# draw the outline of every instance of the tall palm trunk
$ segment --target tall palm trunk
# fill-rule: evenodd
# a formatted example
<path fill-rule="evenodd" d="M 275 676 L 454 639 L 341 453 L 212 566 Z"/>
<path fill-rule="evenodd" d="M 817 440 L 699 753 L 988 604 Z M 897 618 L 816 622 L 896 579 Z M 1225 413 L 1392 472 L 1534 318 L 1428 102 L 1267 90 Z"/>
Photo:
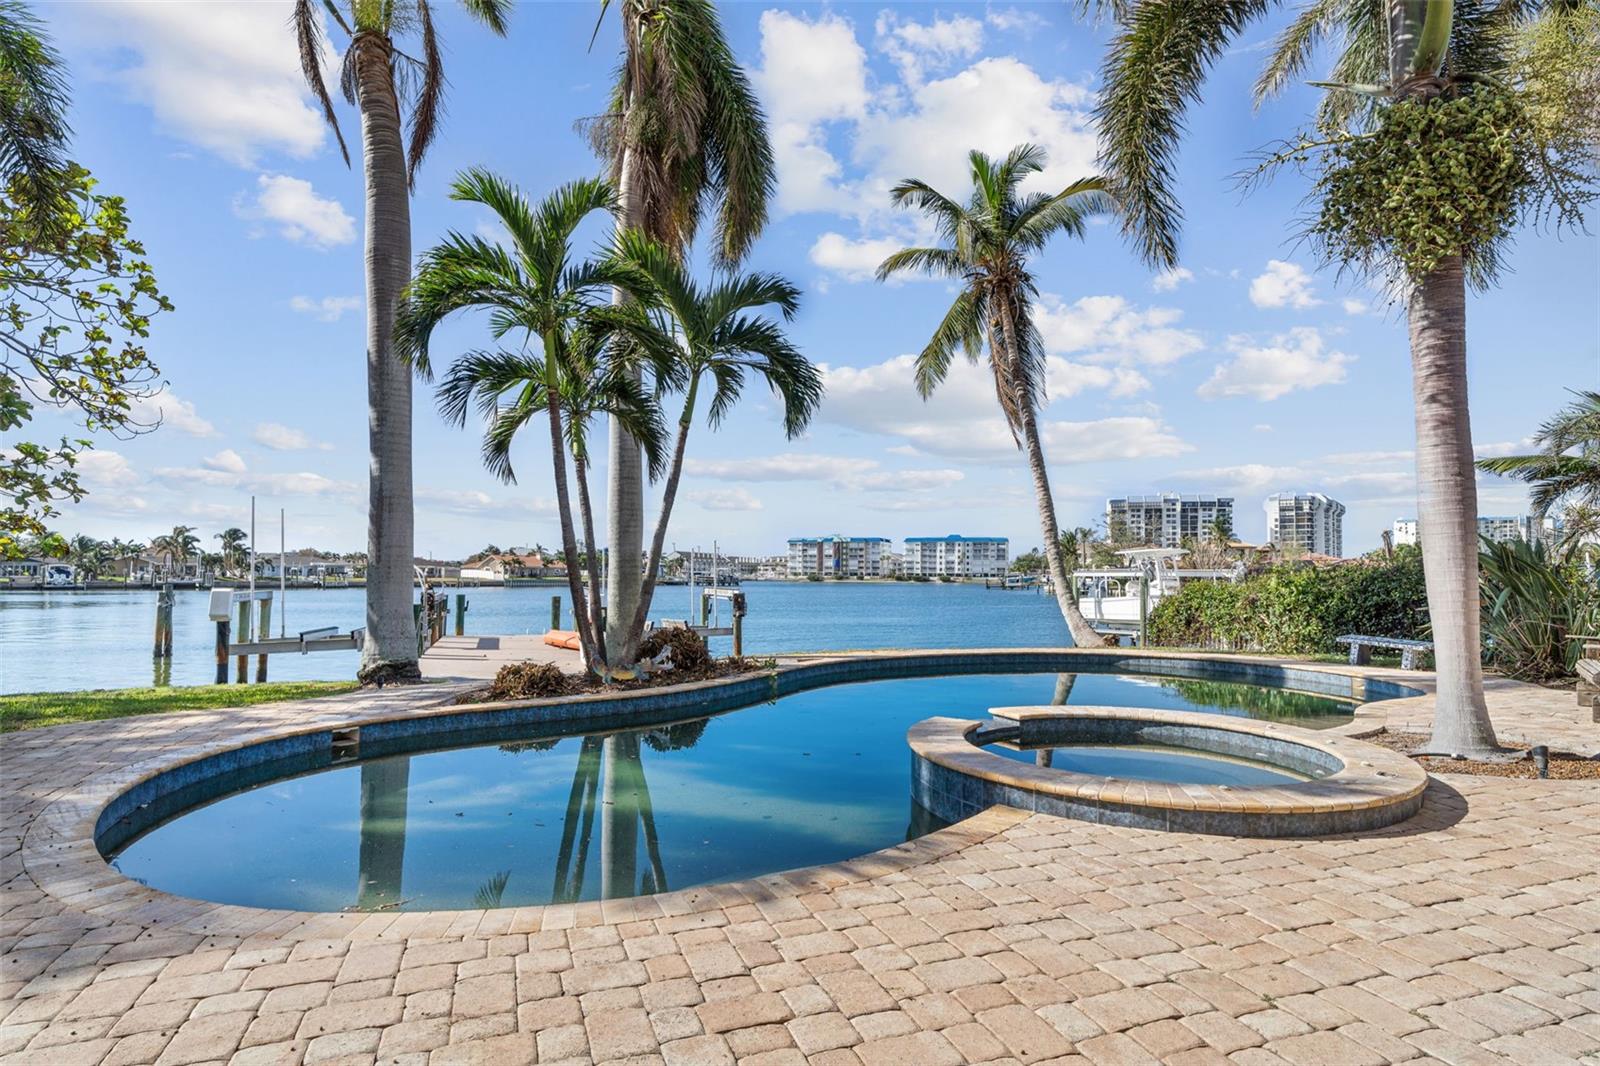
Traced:
<path fill-rule="evenodd" d="M 574 471 L 579 493 L 580 514 L 588 557 L 588 579 L 589 593 L 586 601 L 589 612 L 589 622 L 599 661 L 606 661 L 607 644 L 601 623 L 601 594 L 599 569 L 599 556 L 596 545 L 591 496 L 588 481 L 588 462 L 583 456 L 574 454 Z M 580 609 L 578 601 L 575 601 L 575 611 Z"/>
<path fill-rule="evenodd" d="M 633 615 L 629 620 L 628 635 L 631 645 L 630 657 L 637 654 L 637 639 L 642 633 L 656 585 L 661 556 L 681 474 L 687 439 L 691 429 L 698 382 L 697 376 L 690 383 L 680 421 L 669 472 L 664 487 L 658 518 L 654 532 L 639 599 Z"/>
<path fill-rule="evenodd" d="M 1472 755 L 1493 751 L 1498 743 L 1484 701 L 1481 659 L 1476 480 L 1468 403 L 1465 285 L 1461 258 L 1452 256 L 1413 286 L 1408 307 L 1416 428 L 1416 465 L 1418 484 L 1418 515 L 1437 676 L 1436 706 L 1430 749 Z"/>
<path fill-rule="evenodd" d="M 619 664 L 632 664 L 637 657 L 637 640 L 632 637 L 632 621 L 640 609 L 648 611 L 648 602 L 641 603 L 641 562 L 644 522 L 644 486 L 642 448 L 614 414 L 610 419 L 608 463 L 607 618 L 606 644 Z M 644 222 L 642 196 L 632 176 L 633 148 L 624 148 L 618 183 L 619 209 L 618 228 L 641 228 Z M 642 372 L 637 366 L 629 372 L 639 381 Z M 619 289 L 614 296 L 615 303 L 627 299 Z"/>
<path fill-rule="evenodd" d="M 603 899 L 629 898 L 637 893 L 637 850 L 639 823 L 639 799 L 637 785 L 640 762 L 639 733 L 631 731 L 609 735 L 604 741 L 603 783 L 601 789 L 601 890 Z"/>
<path fill-rule="evenodd" d="M 412 471 L 412 384 L 410 368 L 392 351 L 392 335 L 398 300 L 409 276 L 410 234 L 408 178 L 389 41 L 380 34 L 360 32 L 351 46 L 355 51 L 357 101 L 361 117 L 365 179 L 365 247 L 367 318 L 367 367 L 370 450 L 366 632 L 359 675 L 363 682 L 419 681 L 417 637 L 413 618 L 414 546 Z"/>
<path fill-rule="evenodd" d="M 1016 398 L 1021 432 L 1035 491 L 1045 551 L 1055 597 L 1074 645 L 1081 648 L 1104 646 L 1105 642 L 1082 615 L 1072 595 L 1071 579 L 1065 567 L 1060 545 L 1060 537 L 1046 465 L 1038 432 L 1033 395 L 1030 391 Z M 1014 327 L 1008 308 L 1003 308 L 1000 315 L 1004 356 L 1013 370 L 1011 376 L 1014 383 L 1019 379 L 1015 369 L 1020 363 Z M 1020 384 L 1013 384 L 1014 389 L 1020 389 Z"/>
<path fill-rule="evenodd" d="M 567 560 L 567 575 L 575 622 L 586 667 L 591 670 L 601 665 L 588 619 L 583 609 L 584 599 L 582 580 L 579 575 L 579 558 L 568 492 L 565 451 L 561 429 L 561 414 L 554 380 L 548 380 L 546 390 L 551 440 L 554 486 L 557 499 L 563 549 Z M 547 364 L 554 365 L 555 346 L 546 344 Z"/>
<path fill-rule="evenodd" d="M 359 794 L 359 822 L 357 910 L 393 909 L 403 898 L 403 871 L 407 824 L 409 773 L 409 756 L 363 762 L 361 768 Z"/>

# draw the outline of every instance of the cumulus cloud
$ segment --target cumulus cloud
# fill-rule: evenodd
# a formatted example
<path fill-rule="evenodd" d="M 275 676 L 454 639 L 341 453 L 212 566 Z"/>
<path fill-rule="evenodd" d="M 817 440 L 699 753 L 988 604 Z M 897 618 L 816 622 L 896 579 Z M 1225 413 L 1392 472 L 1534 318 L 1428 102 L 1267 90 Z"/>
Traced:
<path fill-rule="evenodd" d="M 876 460 L 866 458 L 790 452 L 771 456 L 715 460 L 689 458 L 684 471 L 692 477 L 726 481 L 769 482 L 819 481 L 850 490 L 907 491 L 946 487 L 964 479 L 964 473 L 954 469 L 919 469 L 887 470 Z"/>
<path fill-rule="evenodd" d="M 193 403 L 182 399 L 170 391 L 164 391 L 155 395 L 136 398 L 130 402 L 130 411 L 135 421 L 142 424 L 153 425 L 159 423 L 162 428 L 170 429 L 195 437 L 211 437 L 217 435 L 213 424 L 199 415 Z"/>
<path fill-rule="evenodd" d="M 315 299 L 301 295 L 296 295 L 290 299 L 290 306 L 295 312 L 312 316 L 321 321 L 328 322 L 337 322 L 347 313 L 359 309 L 362 305 L 361 300 L 353 296 L 329 296 Z"/>
<path fill-rule="evenodd" d="M 327 125 L 306 89 L 290 24 L 293 6 L 290 0 L 265 0 L 243 4 L 177 4 L 156 0 L 121 0 L 94 4 L 84 18 L 65 20 L 63 34 L 78 36 L 99 53 L 111 76 L 151 109 L 162 129 L 240 166 L 252 166 L 263 152 L 276 151 L 301 159 L 313 155 L 324 143 Z M 326 62 L 324 68 L 337 73 L 337 62 Z"/>
<path fill-rule="evenodd" d="M 1188 268 L 1178 266 L 1156 275 L 1152 280 L 1152 286 L 1156 291 L 1165 292 L 1174 290 L 1182 284 L 1193 280 L 1195 276 Z"/>
<path fill-rule="evenodd" d="M 731 489 L 701 490 L 690 491 L 686 496 L 689 500 L 706 510 L 713 511 L 744 512 L 763 510 L 762 501 L 741 487 Z"/>
<path fill-rule="evenodd" d="M 268 496 L 332 497 L 355 500 L 359 487 L 353 482 L 335 480 L 314 472 L 252 472 L 239 454 L 229 448 L 203 459 L 200 467 L 166 467 L 155 469 L 154 475 L 158 480 L 189 494 L 200 488 L 228 489 Z"/>
<path fill-rule="evenodd" d="M 1035 303 L 1034 320 L 1046 349 L 1052 353 L 1077 356 L 1088 362 L 1129 368 L 1139 366 L 1159 367 L 1168 365 L 1205 347 L 1197 333 L 1177 327 L 1183 312 L 1173 308 L 1154 307 L 1138 310 L 1122 297 L 1105 295 L 1084 297 L 1070 304 L 1047 292 Z"/>
<path fill-rule="evenodd" d="M 1346 298 L 1342 300 L 1342 307 L 1346 314 L 1354 316 L 1362 315 L 1368 313 L 1369 309 L 1369 305 L 1363 300 L 1351 298 Z"/>
<path fill-rule="evenodd" d="M 885 258 L 904 247 L 904 242 L 891 238 L 852 240 L 838 233 L 830 231 L 822 234 L 811 247 L 809 254 L 810 261 L 819 267 L 851 281 L 870 281 Z M 890 283 L 913 277 L 918 275 L 896 275 Z"/>
<path fill-rule="evenodd" d="M 1321 303 L 1312 291 L 1310 275 L 1301 267 L 1293 263 L 1275 259 L 1269 261 L 1265 271 L 1252 280 L 1249 291 L 1250 299 L 1257 307 L 1266 308 L 1290 307 L 1300 309 L 1310 308 Z"/>
<path fill-rule="evenodd" d="M 919 85 L 929 71 L 946 69 L 956 61 L 973 57 L 983 45 L 984 24 L 973 18 L 961 15 L 945 18 L 936 15 L 929 23 L 902 20 L 895 11 L 886 10 L 879 15 L 875 25 L 878 48 L 897 65 L 907 85 Z"/>
<path fill-rule="evenodd" d="M 1261 401 L 1275 400 L 1291 392 L 1340 383 L 1346 379 L 1348 367 L 1355 357 L 1327 348 L 1321 335 L 1315 328 L 1299 327 L 1273 338 L 1270 344 L 1258 345 L 1242 337 L 1230 338 L 1228 346 L 1234 358 L 1217 366 L 1210 378 L 1199 387 L 1196 394 L 1207 400 L 1234 396 L 1251 397 Z"/>
<path fill-rule="evenodd" d="M 273 226 L 285 239 L 322 250 L 352 242 L 356 234 L 355 222 L 338 201 L 319 196 L 309 181 L 282 174 L 260 174 L 257 179 L 256 193 L 253 198 L 242 195 L 235 202 L 236 214 L 248 220 Z"/>
<path fill-rule="evenodd" d="M 558 509 L 554 500 L 524 496 L 498 497 L 482 491 L 435 488 L 417 488 L 413 494 L 421 512 L 440 512 L 471 517 L 482 516 L 546 516 L 557 513 Z"/>
<path fill-rule="evenodd" d="M 332 445 L 316 441 L 303 431 L 298 429 L 274 422 L 264 422 L 256 425 L 252 434 L 252 440 L 256 443 L 275 451 L 316 450 L 332 450 Z"/>
<path fill-rule="evenodd" d="M 139 483 L 140 477 L 125 456 L 115 451 L 98 449 L 86 449 L 78 453 L 74 468 L 81 482 L 91 488 L 118 488 Z"/>
<path fill-rule="evenodd" d="M 231 449 L 225 449 L 202 460 L 203 465 L 210 470 L 233 474 L 243 474 L 247 468 L 245 462 L 237 452 Z"/>

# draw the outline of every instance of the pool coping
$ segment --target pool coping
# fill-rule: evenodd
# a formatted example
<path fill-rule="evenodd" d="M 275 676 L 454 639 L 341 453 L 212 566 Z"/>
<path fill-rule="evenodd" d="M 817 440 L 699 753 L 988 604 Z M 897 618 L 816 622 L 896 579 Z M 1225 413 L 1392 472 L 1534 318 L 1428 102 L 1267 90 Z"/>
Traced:
<path fill-rule="evenodd" d="M 616 919 L 617 913 L 641 916 L 690 913 L 723 905 L 729 899 L 765 899 L 798 894 L 908 868 L 963 848 L 1030 815 L 1025 810 L 993 809 L 922 838 L 839 862 L 643 897 L 484 911 L 322 912 L 253 908 L 180 897 L 143 886 L 112 869 L 97 849 L 97 832 L 109 807 L 122 796 L 185 767 L 197 771 L 222 756 L 287 743 L 332 745 L 333 730 L 359 726 L 363 735 L 396 736 L 459 731 L 438 724 L 474 721 L 487 728 L 536 721 L 558 724 L 568 731 L 596 722 L 599 728 L 667 724 L 835 683 L 1007 669 L 1073 672 L 1062 664 L 1091 661 L 1105 673 L 1173 674 L 1202 663 L 1228 667 L 1203 679 L 1246 681 L 1251 673 L 1295 680 L 1339 688 L 1358 699 L 1377 689 L 1397 698 L 1428 695 L 1431 677 L 1387 669 L 1202 652 L 1180 654 L 1167 650 L 998 648 L 994 649 L 894 650 L 791 658 L 762 673 L 617 694 L 602 693 L 548 700 L 455 704 L 461 686 L 434 692 L 436 702 L 417 704 L 430 693 L 410 690 L 399 711 L 379 702 L 364 713 L 341 703 L 324 709 L 309 700 L 307 717 L 286 729 L 282 723 L 252 728 L 88 776 L 42 809 L 26 828 L 19 852 L 23 867 L 46 895 L 91 914 L 153 926 L 204 933 L 305 938 L 356 935 L 419 916 L 454 915 L 460 924 L 493 929 L 502 923 L 486 916 L 509 915 L 508 921 L 546 928 Z M 1381 720 L 1358 710 L 1354 721 L 1337 732 L 1381 729 Z"/>
<path fill-rule="evenodd" d="M 1294 784 L 1231 786 L 1168 783 L 1097 775 L 1027 764 L 984 750 L 971 737 L 987 722 L 935 717 L 915 724 L 906 736 L 913 753 L 913 790 L 922 805 L 946 820 L 996 804 L 1099 823 L 1235 836 L 1300 836 L 1374 830 L 1408 818 L 1417 811 L 1429 779 L 1425 770 L 1402 754 L 1343 735 L 1255 719 L 1151 708 L 1030 706 L 991 708 L 993 718 L 1016 721 L 1024 733 L 1054 719 L 1127 721 L 1248 737 L 1279 746 L 1304 748 L 1325 757 L 1340 768 L 1324 778 Z"/>

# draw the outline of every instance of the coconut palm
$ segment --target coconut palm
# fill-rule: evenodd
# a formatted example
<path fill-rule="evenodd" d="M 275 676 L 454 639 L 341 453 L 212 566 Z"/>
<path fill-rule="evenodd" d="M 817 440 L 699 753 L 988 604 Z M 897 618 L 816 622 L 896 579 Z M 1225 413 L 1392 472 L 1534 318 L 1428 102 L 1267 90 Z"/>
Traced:
<path fill-rule="evenodd" d="M 605 360 L 604 334 L 588 328 L 612 286 L 648 292 L 636 269 L 612 259 L 572 262 L 573 233 L 589 216 L 616 208 L 610 182 L 591 178 L 564 185 L 536 206 L 505 180 L 481 169 L 463 173 L 452 186 L 452 198 L 485 206 L 495 214 L 511 238 L 510 247 L 454 232 L 422 257 L 397 319 L 396 337 L 400 352 L 426 374 L 432 372 L 428 345 L 434 328 L 451 313 L 468 308 L 487 309 L 495 340 L 515 339 L 516 348 L 467 352 L 446 372 L 439 394 L 441 412 L 450 420 L 462 425 L 475 397 L 489 420 L 483 451 L 486 465 L 501 478 L 515 480 L 508 452 L 516 433 L 540 412 L 548 418 L 554 479 L 566 559 L 579 559 L 568 488 L 566 452 L 574 452 L 586 538 L 593 544 L 593 526 L 587 488 L 587 425 L 596 414 L 611 414 L 649 448 L 653 468 L 659 464 L 661 431 L 658 408 L 628 367 Z M 592 669 L 607 662 L 598 626 L 598 599 L 586 600 L 577 566 L 568 565 L 567 574 L 584 655 Z M 591 593 L 598 593 L 597 568 L 591 567 Z"/>
<path fill-rule="evenodd" d="M 738 401 L 748 375 L 761 377 L 782 403 L 785 433 L 791 440 L 805 430 L 822 399 L 823 382 L 816 368 L 793 346 L 776 323 L 752 311 L 774 306 L 787 322 L 798 310 L 799 290 L 783 277 L 767 273 L 732 273 L 708 285 L 699 285 L 666 247 L 633 230 L 618 237 L 616 252 L 621 260 L 638 268 L 651 284 L 648 303 L 622 307 L 605 318 L 634 343 L 655 355 L 657 363 L 670 368 L 673 386 L 682 390 L 683 400 L 640 595 L 617 650 L 616 662 L 632 663 L 642 639 L 682 470 L 688 437 L 697 415 L 702 383 L 713 389 L 704 416 L 714 430 Z"/>
<path fill-rule="evenodd" d="M 95 538 L 80 534 L 70 539 L 67 543 L 66 559 L 73 567 L 78 577 L 86 579 L 98 576 L 107 561 L 108 545 Z"/>
<path fill-rule="evenodd" d="M 1340 265 L 1383 269 L 1407 296 L 1416 419 L 1419 518 L 1428 531 L 1423 551 L 1439 682 L 1430 749 L 1475 754 L 1497 747 L 1483 698 L 1478 603 L 1477 510 L 1466 380 L 1466 283 L 1484 286 L 1494 279 L 1501 249 L 1519 218 L 1548 208 L 1558 223 L 1581 224 L 1581 207 L 1592 199 L 1595 121 L 1590 90 L 1599 59 L 1586 5 L 1450 0 L 1323 0 L 1303 7 L 1279 40 L 1255 89 L 1258 101 L 1278 93 L 1309 65 L 1321 40 L 1341 41 L 1328 94 L 1317 116 L 1318 131 L 1286 146 L 1279 159 L 1319 162 L 1313 242 Z M 1176 151 L 1188 106 L 1198 100 L 1208 69 L 1251 22 L 1277 6 L 1269 0 L 1228 3 L 1171 3 L 1160 0 L 1105 0 L 1123 24 L 1107 55 L 1098 110 L 1105 168 L 1124 204 L 1124 227 L 1153 266 L 1174 267 L 1183 213 L 1174 191 Z M 1537 55 L 1564 58 L 1558 63 L 1526 62 Z"/>
<path fill-rule="evenodd" d="M 618 230 L 637 229 L 681 257 L 692 242 L 707 210 L 715 212 L 715 259 L 727 266 L 743 259 L 767 220 L 767 204 L 775 184 L 775 167 L 763 112 L 724 35 L 715 6 L 708 0 L 616 0 L 622 31 L 623 50 L 608 111 L 588 124 L 596 149 L 609 166 L 619 196 Z M 622 647 L 627 621 L 636 615 L 642 591 L 644 484 L 639 445 L 614 423 L 609 446 L 608 555 L 611 562 L 607 595 L 611 644 Z M 601 0 L 602 19 L 613 0 Z"/>
<path fill-rule="evenodd" d="M 184 564 L 198 552 L 200 540 L 195 534 L 195 527 L 180 525 L 174 527 L 170 533 L 159 535 L 152 540 L 150 548 L 159 558 L 163 558 L 169 571 Z"/>
<path fill-rule="evenodd" d="M 409 273 L 411 252 L 409 194 L 418 169 L 437 132 L 444 86 L 440 47 L 427 0 L 346 0 L 343 5 L 325 0 L 321 8 L 349 39 L 339 80 L 347 101 L 360 112 L 365 180 L 366 326 L 370 461 L 365 642 L 359 676 L 364 682 L 420 680 L 412 607 L 414 576 L 414 524 L 412 478 L 411 374 L 391 349 L 396 308 Z M 294 19 L 303 70 L 348 163 L 349 155 L 321 73 L 322 25 L 313 0 L 296 0 Z M 510 0 L 462 0 L 462 7 L 494 32 L 504 35 Z M 419 36 L 420 59 L 398 49 L 395 39 L 414 32 Z M 409 110 L 409 138 L 402 135 L 402 110 Z"/>
<path fill-rule="evenodd" d="M 214 539 L 221 541 L 220 550 L 224 571 L 231 574 L 236 574 L 243 568 L 248 550 L 248 533 L 237 527 L 231 527 L 225 531 L 215 534 Z"/>
<path fill-rule="evenodd" d="M 1081 178 L 1057 194 L 1020 194 L 1020 182 L 1043 169 L 1045 154 L 1038 146 L 1023 143 L 999 161 L 977 150 L 968 154 L 973 191 L 964 206 L 917 179 L 902 180 L 890 193 L 895 206 L 919 209 L 931 220 L 944 245 L 903 249 L 887 258 L 876 271 L 880 281 L 902 272 L 919 272 L 955 281 L 960 290 L 927 345 L 915 360 L 916 389 L 926 399 L 945 378 L 958 350 L 976 365 L 986 350 L 1001 411 L 1014 440 L 1026 455 L 1034 486 L 1046 556 L 1057 602 L 1076 646 L 1099 647 L 1105 643 L 1078 610 L 1067 571 L 1037 421 L 1045 386 L 1045 354 L 1030 312 L 1037 289 L 1028 263 L 1057 234 L 1082 238 L 1089 216 L 1113 208 L 1104 183 L 1099 178 Z"/>
<path fill-rule="evenodd" d="M 1586 518 L 1600 507 L 1600 392 L 1585 390 L 1575 392 L 1577 399 L 1543 424 L 1532 440 L 1539 450 L 1532 454 L 1482 459 L 1476 464 L 1482 470 L 1522 480 L 1531 486 L 1530 503 L 1535 520 L 1541 520 L 1553 509 L 1564 505 L 1570 516 L 1575 510 L 1585 521 L 1568 521 L 1563 531 L 1562 552 L 1569 551 L 1593 525 Z"/>

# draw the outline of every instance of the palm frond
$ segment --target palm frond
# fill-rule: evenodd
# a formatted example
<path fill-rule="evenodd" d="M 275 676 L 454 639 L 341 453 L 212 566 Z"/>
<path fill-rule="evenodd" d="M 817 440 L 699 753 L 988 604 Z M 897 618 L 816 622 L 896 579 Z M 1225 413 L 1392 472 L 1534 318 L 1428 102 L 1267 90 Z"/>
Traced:
<path fill-rule="evenodd" d="M 898 273 L 917 272 L 939 277 L 958 279 L 966 276 L 975 267 L 953 249 L 930 247 L 911 247 L 893 253 L 882 262 L 875 271 L 876 278 L 881 282 Z"/>
<path fill-rule="evenodd" d="M 957 231 L 964 223 L 967 213 L 966 209 L 942 194 L 923 181 L 915 179 L 905 179 L 891 189 L 890 198 L 893 206 L 916 208 L 931 217 L 940 236 L 948 240 L 953 239 Z"/>
<path fill-rule="evenodd" d="M 511 0 L 460 0 L 466 11 L 499 36 L 505 36 L 508 31 L 509 14 L 512 8 Z"/>
<path fill-rule="evenodd" d="M 734 276 L 715 285 L 704 295 L 704 326 L 714 329 L 719 323 L 740 311 L 769 305 L 776 306 L 786 321 L 791 321 L 799 310 L 800 290 L 784 277 L 775 273 L 756 272 Z"/>
<path fill-rule="evenodd" d="M 1097 176 L 1077 179 L 1060 193 L 1042 200 L 1019 212 L 1012 224 L 1015 239 L 1032 251 L 1044 247 L 1050 237 L 1062 233 L 1081 239 L 1087 231 L 1087 220 L 1095 216 L 1116 214 L 1119 205 L 1106 180 Z"/>
<path fill-rule="evenodd" d="M 957 350 L 963 350 L 970 360 L 976 361 L 983 347 L 983 320 L 979 299 L 970 287 L 958 294 L 915 363 L 915 382 L 919 394 L 926 400 L 945 378 Z"/>
<path fill-rule="evenodd" d="M 1303 8 L 1278 38 L 1267 63 L 1258 77 L 1253 90 L 1254 103 L 1258 107 L 1268 99 L 1280 93 L 1289 81 L 1301 73 L 1309 63 L 1317 45 L 1338 23 L 1343 9 L 1351 5 L 1354 0 L 1314 0 Z"/>
<path fill-rule="evenodd" d="M 414 188 L 417 171 L 435 136 L 443 105 L 444 78 L 441 53 L 427 0 L 415 0 L 422 34 L 422 55 L 419 85 L 412 105 L 410 118 L 411 130 L 407 154 L 407 184 Z"/>
<path fill-rule="evenodd" d="M 545 375 L 544 359 L 530 353 L 499 350 L 477 350 L 466 353 L 454 362 L 442 378 L 437 390 L 438 409 L 442 418 L 455 425 L 463 425 L 475 395 L 486 410 L 492 411 L 500 397 L 513 389 L 534 384 L 537 403 L 542 404 Z"/>
<path fill-rule="evenodd" d="M 349 166 L 351 161 L 321 70 L 321 57 L 322 41 L 320 24 L 309 0 L 296 0 L 293 17 L 302 71 L 308 85 L 318 100 L 325 120 L 334 132 L 344 162 Z"/>
<path fill-rule="evenodd" d="M 1184 214 L 1174 191 L 1176 155 L 1187 107 L 1197 101 L 1207 71 L 1245 26 L 1268 10 L 1272 0 L 1228 0 L 1224 2 L 1158 2 L 1138 4 L 1108 50 L 1102 73 L 1102 90 L 1095 114 L 1101 131 L 1103 168 L 1123 205 L 1123 229 L 1149 263 L 1168 269 L 1178 262 L 1177 244 Z"/>

